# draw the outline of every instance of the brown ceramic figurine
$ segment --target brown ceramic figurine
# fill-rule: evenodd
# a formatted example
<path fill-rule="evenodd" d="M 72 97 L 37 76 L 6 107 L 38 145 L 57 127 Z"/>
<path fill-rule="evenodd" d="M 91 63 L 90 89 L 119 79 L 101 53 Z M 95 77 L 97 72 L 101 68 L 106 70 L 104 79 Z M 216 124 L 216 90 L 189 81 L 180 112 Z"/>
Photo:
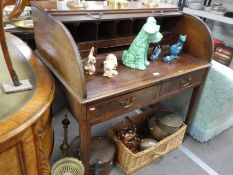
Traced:
<path fill-rule="evenodd" d="M 126 121 L 123 128 L 117 132 L 117 134 L 118 138 L 122 140 L 122 141 L 128 149 L 130 149 L 133 153 L 137 153 L 139 151 L 140 145 L 140 138 L 139 138 L 137 133 L 137 129 L 136 127 L 128 117 L 125 118 L 130 122 L 127 122 L 131 124 L 126 124 Z"/>

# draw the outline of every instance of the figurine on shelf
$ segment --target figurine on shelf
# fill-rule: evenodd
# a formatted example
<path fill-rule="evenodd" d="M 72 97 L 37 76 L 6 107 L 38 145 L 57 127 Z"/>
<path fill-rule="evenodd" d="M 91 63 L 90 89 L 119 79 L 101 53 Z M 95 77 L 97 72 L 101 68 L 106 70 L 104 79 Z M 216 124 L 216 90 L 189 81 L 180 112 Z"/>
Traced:
<path fill-rule="evenodd" d="M 104 72 L 103 76 L 107 76 L 107 77 L 111 78 L 115 75 L 118 75 L 118 72 L 115 70 L 118 64 L 117 61 L 117 57 L 113 54 L 109 54 L 106 58 L 106 60 L 104 62 Z"/>
<path fill-rule="evenodd" d="M 169 50 L 169 54 L 162 59 L 164 61 L 162 62 L 169 63 L 174 60 L 179 58 L 184 45 L 185 40 L 186 42 L 186 38 L 187 36 L 185 35 L 180 35 L 177 43 L 171 46 L 170 46 Z"/>
<path fill-rule="evenodd" d="M 151 60 L 156 60 L 159 56 L 161 52 L 161 48 L 159 44 L 155 47 L 155 48 L 151 56 Z"/>
<path fill-rule="evenodd" d="M 132 68 L 141 70 L 145 70 L 148 65 L 150 64 L 148 60 L 147 59 L 147 54 L 150 42 L 151 43 L 157 43 L 161 40 L 163 36 L 162 35 L 159 31 L 160 30 L 160 26 L 156 24 L 156 21 L 154 17 L 151 17 L 147 18 L 147 21 L 143 26 L 141 30 L 137 36 L 133 41 L 128 50 L 123 51 L 122 59 L 122 63 L 126 66 Z"/>
<path fill-rule="evenodd" d="M 96 69 L 94 64 L 96 63 L 96 59 L 93 55 L 94 51 L 94 47 L 92 47 L 89 54 L 87 58 L 88 58 L 87 62 L 86 62 L 84 67 L 85 73 L 90 74 L 88 75 L 93 75 L 95 73 Z"/>

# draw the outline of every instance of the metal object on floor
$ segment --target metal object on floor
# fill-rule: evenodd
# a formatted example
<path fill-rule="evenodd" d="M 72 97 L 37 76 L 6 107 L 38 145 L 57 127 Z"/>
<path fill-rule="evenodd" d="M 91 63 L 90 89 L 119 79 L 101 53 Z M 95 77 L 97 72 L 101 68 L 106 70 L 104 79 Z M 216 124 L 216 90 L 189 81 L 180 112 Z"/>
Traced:
<path fill-rule="evenodd" d="M 114 158 L 116 150 L 115 145 L 110 141 L 106 138 L 101 136 L 96 136 L 92 138 L 92 140 L 90 148 L 90 159 L 89 163 L 90 167 L 90 174 L 93 175 L 108 175 L 112 169 L 114 164 Z M 78 136 L 74 138 L 72 142 L 69 150 L 69 154 L 74 157 L 79 157 L 80 155 L 80 143 L 79 136 Z"/>
<path fill-rule="evenodd" d="M 108 175 L 112 169 L 114 164 L 114 155 L 115 157 L 116 148 L 114 144 L 111 141 L 104 137 L 100 136 L 97 136 L 92 138 L 92 142 L 90 148 L 90 157 L 89 162 L 91 174 L 100 175 Z"/>
<path fill-rule="evenodd" d="M 62 123 L 64 130 L 64 137 L 63 142 L 60 147 L 60 149 L 62 153 L 63 158 L 59 160 L 53 165 L 52 170 L 52 175 L 83 175 L 84 173 L 84 167 L 81 161 L 76 158 L 71 157 L 67 157 L 68 155 L 68 150 L 70 146 L 69 147 L 68 140 L 68 127 L 70 123 L 69 119 L 67 118 L 67 114 L 65 114 L 65 118 L 63 119 L 61 123 Z"/>
<path fill-rule="evenodd" d="M 68 127 L 70 123 L 69 119 L 67 118 L 67 114 L 65 114 L 65 117 L 62 121 L 63 126 L 64 130 L 64 138 L 63 142 L 60 147 L 60 149 L 62 153 L 63 157 L 69 156 L 68 155 L 68 151 L 69 147 L 68 140 L 68 134 L 67 136 L 68 132 Z"/>
<path fill-rule="evenodd" d="M 51 174 L 54 175 L 83 175 L 84 173 L 84 167 L 82 163 L 82 162 L 75 158 L 67 157 L 65 158 L 63 158 L 58 161 L 53 165 Z"/>

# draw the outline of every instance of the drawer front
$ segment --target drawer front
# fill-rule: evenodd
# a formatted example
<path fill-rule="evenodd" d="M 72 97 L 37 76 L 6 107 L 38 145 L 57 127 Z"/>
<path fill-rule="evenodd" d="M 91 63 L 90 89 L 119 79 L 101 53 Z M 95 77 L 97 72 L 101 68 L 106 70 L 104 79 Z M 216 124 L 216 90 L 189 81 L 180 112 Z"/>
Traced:
<path fill-rule="evenodd" d="M 183 75 L 173 79 L 167 81 L 162 83 L 160 92 L 160 96 L 166 95 L 173 92 L 178 91 L 178 90 L 190 87 L 203 81 L 205 74 L 206 70 L 199 70 L 201 71 L 197 71 Z"/>
<path fill-rule="evenodd" d="M 157 97 L 158 91 L 158 85 L 150 87 L 140 90 L 130 93 L 117 97 L 107 100 L 101 101 L 101 102 L 90 105 L 87 108 L 87 113 L 89 120 L 94 121 L 105 119 L 105 117 L 110 118 L 114 116 L 120 115 L 131 111 L 144 106 L 147 105 L 151 104 Z"/>

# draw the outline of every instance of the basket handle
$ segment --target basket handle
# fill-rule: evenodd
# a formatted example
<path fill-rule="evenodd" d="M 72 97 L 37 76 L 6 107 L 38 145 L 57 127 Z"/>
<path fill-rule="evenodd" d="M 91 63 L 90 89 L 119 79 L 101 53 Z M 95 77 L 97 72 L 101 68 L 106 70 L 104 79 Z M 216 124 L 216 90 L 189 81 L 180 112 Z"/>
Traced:
<path fill-rule="evenodd" d="M 165 150 L 161 152 L 153 151 L 152 155 L 154 156 L 157 155 L 162 156 L 167 153 L 167 152 L 169 148 L 169 143 L 167 143 L 166 146 Z"/>

